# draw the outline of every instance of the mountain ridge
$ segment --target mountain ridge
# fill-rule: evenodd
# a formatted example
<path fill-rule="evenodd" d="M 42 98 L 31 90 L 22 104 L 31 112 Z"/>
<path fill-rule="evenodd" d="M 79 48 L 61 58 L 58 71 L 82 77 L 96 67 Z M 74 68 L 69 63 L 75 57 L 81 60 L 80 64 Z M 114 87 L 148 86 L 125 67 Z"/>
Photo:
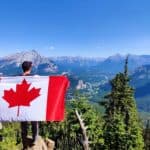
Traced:
<path fill-rule="evenodd" d="M 13 54 L 3 57 L 0 58 L 0 72 L 4 72 L 4 74 L 7 74 L 8 72 L 7 68 L 11 66 L 13 68 L 16 70 L 24 60 L 28 60 L 33 62 L 34 66 L 34 72 L 42 74 L 54 73 L 58 73 L 67 72 L 76 73 L 77 71 L 82 74 L 88 72 L 89 69 L 93 72 L 108 73 L 115 74 L 119 72 L 122 72 L 124 66 L 124 62 L 127 55 L 115 54 L 117 55 L 109 56 L 108 58 L 96 57 L 90 57 L 72 56 L 68 56 L 48 57 L 42 56 L 35 50 L 31 50 L 29 51 L 24 51 Z M 129 54 L 129 71 L 132 72 L 138 67 L 142 66 L 143 65 L 150 64 L 150 55 L 133 55 Z"/>
<path fill-rule="evenodd" d="M 57 67 L 55 63 L 53 61 L 46 57 L 44 57 L 37 53 L 37 51 L 33 50 L 29 51 L 25 51 L 9 55 L 2 58 L 0 58 L 0 72 L 4 74 L 5 75 L 10 75 L 17 74 L 21 72 L 20 67 L 23 61 L 32 61 L 33 65 L 33 72 L 36 73 L 40 74 L 47 73 L 52 73 L 57 72 Z"/>

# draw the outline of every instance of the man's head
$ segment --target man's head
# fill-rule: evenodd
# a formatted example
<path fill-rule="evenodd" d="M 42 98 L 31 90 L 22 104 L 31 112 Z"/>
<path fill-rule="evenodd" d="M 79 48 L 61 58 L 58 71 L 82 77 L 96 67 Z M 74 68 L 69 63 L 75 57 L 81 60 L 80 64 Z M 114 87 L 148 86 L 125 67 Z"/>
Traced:
<path fill-rule="evenodd" d="M 30 61 L 24 61 L 22 64 L 22 68 L 24 73 L 28 72 L 29 74 L 31 72 L 32 66 L 32 62 Z"/>

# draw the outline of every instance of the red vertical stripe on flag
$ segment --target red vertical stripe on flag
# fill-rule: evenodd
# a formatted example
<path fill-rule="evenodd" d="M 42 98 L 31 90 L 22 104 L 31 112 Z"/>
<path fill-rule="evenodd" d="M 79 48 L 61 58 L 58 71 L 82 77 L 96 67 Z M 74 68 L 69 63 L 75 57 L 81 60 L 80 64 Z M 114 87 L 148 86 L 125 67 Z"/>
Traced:
<path fill-rule="evenodd" d="M 49 77 L 48 92 L 47 106 L 46 119 L 48 121 L 62 121 L 64 118 L 64 108 L 65 110 L 64 102 L 67 88 L 69 87 L 69 79 L 68 81 L 67 77 L 63 76 L 51 76 Z"/>

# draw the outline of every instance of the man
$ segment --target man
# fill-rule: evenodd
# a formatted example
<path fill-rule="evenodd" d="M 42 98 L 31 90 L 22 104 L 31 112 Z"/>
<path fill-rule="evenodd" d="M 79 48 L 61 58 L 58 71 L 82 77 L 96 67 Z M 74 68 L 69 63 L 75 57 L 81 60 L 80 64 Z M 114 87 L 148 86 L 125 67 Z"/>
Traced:
<path fill-rule="evenodd" d="M 27 148 L 25 144 L 26 144 L 27 135 L 28 131 L 27 133 L 28 127 L 28 122 L 26 121 L 22 122 L 21 123 L 21 133 L 23 146 L 23 150 Z M 32 62 L 28 61 L 24 61 L 22 64 L 22 68 L 23 72 L 22 76 L 30 76 L 31 74 L 32 66 Z M 33 145 L 36 140 L 38 136 L 38 129 L 39 131 L 38 123 L 37 121 L 33 121 L 31 122 L 32 128 L 32 133 Z"/>

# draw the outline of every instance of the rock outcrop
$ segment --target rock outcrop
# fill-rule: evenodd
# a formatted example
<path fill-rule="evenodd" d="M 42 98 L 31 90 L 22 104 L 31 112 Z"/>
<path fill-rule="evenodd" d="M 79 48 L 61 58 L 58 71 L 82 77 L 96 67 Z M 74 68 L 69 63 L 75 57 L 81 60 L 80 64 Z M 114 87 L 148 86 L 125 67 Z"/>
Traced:
<path fill-rule="evenodd" d="M 55 144 L 55 142 L 49 139 L 43 139 L 40 135 L 35 142 L 33 145 L 32 140 L 32 138 L 30 137 L 28 137 L 26 143 L 27 149 L 25 150 L 54 150 Z"/>

